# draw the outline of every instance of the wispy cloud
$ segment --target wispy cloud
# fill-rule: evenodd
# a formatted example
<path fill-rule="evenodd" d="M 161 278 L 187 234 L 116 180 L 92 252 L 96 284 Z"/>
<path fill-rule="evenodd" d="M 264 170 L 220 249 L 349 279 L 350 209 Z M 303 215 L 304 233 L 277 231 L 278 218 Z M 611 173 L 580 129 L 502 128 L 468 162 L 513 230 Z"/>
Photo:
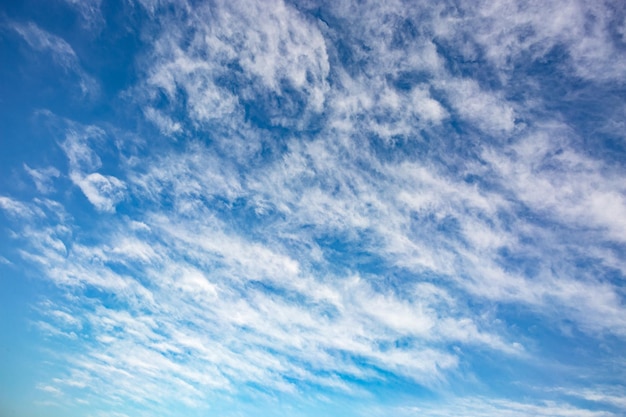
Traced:
<path fill-rule="evenodd" d="M 102 0 L 62 0 L 64 1 L 78 12 L 82 20 L 82 22 L 85 28 L 91 31 L 98 31 L 105 23 L 101 10 Z"/>
<path fill-rule="evenodd" d="M 593 4 L 577 1 L 524 2 L 511 0 L 494 4 L 480 2 L 464 8 L 450 8 L 432 21 L 435 34 L 455 44 L 465 60 L 472 61 L 479 60 L 481 56 L 494 63 L 504 76 L 514 69 L 514 65 L 521 60 L 539 60 L 561 48 L 566 56 L 559 70 L 573 70 L 575 75 L 600 81 L 621 79 L 626 69 L 622 47 L 613 36 L 622 27 L 623 11 L 613 3 Z M 544 18 L 547 14 L 556 17 L 548 21 Z"/>
<path fill-rule="evenodd" d="M 167 216 L 151 214 L 145 219 L 151 230 L 141 229 L 129 235 L 127 224 L 115 225 L 113 234 L 95 246 L 84 246 L 75 241 L 67 254 L 55 230 L 49 229 L 50 236 L 34 235 L 37 252 L 48 253 L 42 260 L 56 284 L 72 288 L 76 300 L 70 313 L 79 320 L 71 324 L 90 329 L 91 346 L 78 361 L 70 361 L 76 372 L 105 386 L 121 373 L 128 372 L 146 383 L 121 388 L 113 395 L 136 400 L 145 397 L 146 384 L 155 384 L 164 399 L 179 395 L 194 401 L 202 398 L 203 387 L 230 391 L 244 382 L 289 392 L 295 390 L 294 382 L 351 390 L 339 377 L 371 378 L 384 368 L 430 386 L 445 377 L 442 371 L 455 368 L 459 359 L 438 345 L 443 342 L 477 345 L 511 354 L 518 352 L 520 348 L 484 330 L 472 319 L 456 311 L 456 302 L 443 290 L 429 284 L 418 284 L 402 298 L 390 291 L 376 291 L 370 283 L 356 276 L 320 276 L 283 253 L 234 232 L 221 222 L 208 218 L 198 224 L 200 212 L 179 214 L 172 212 Z M 113 306 L 106 307 L 82 294 L 82 288 L 91 288 L 115 295 L 118 300 Z M 68 328 L 66 313 L 50 313 L 58 327 Z M 131 345 L 138 356 L 128 356 Z M 83 381 L 84 386 L 94 387 L 93 382 Z M 357 365 L 357 358 L 369 365 Z M 396 345 L 400 338 L 404 340 L 402 347 Z M 165 383 L 176 377 L 176 384 Z M 116 272 L 122 267 L 130 273 Z"/>
<path fill-rule="evenodd" d="M 438 405 L 434 407 L 426 407 L 420 406 L 397 409 L 390 411 L 402 416 L 416 416 L 439 417 L 463 415 L 470 417 L 488 417 L 497 415 L 510 417 L 537 416 L 563 417 L 572 416 L 599 417 L 609 417 L 618 415 L 611 412 L 594 410 L 551 401 L 540 403 L 524 403 L 499 399 L 476 398 L 457 399 L 446 405 Z"/>
<path fill-rule="evenodd" d="M 10 216 L 18 218 L 23 218 L 27 219 L 44 214 L 36 208 L 31 207 L 30 205 L 25 203 L 6 196 L 0 196 L 0 208 L 6 213 Z"/>
<path fill-rule="evenodd" d="M 109 212 L 115 212 L 115 205 L 125 198 L 125 183 L 112 175 L 104 175 L 96 171 L 101 168 L 102 163 L 98 155 L 92 148 L 91 142 L 101 141 L 104 134 L 102 129 L 92 126 L 83 127 L 70 122 L 72 126 L 67 132 L 65 138 L 61 145 L 69 161 L 69 177 L 74 184 L 79 187 L 90 203 L 100 211 Z"/>
<path fill-rule="evenodd" d="M 56 398 L 88 398 L 96 409 L 128 404 L 138 408 L 202 407 L 209 397 L 233 398 L 239 395 L 300 396 L 309 391 L 375 397 L 368 384 L 407 384 L 421 387 L 440 400 L 428 405 L 354 411 L 363 415 L 574 416 L 614 416 L 625 410 L 617 392 L 581 389 L 593 378 L 577 375 L 569 387 L 542 391 L 534 402 L 520 395 L 485 397 L 481 387 L 459 398 L 453 395 L 460 379 L 489 387 L 488 368 L 507 375 L 548 363 L 566 368 L 601 342 L 623 347 L 626 328 L 624 297 L 626 193 L 624 164 L 606 159 L 584 140 L 583 122 L 554 106 L 552 83 L 622 86 L 624 55 L 616 35 L 624 24 L 611 17 L 608 5 L 590 6 L 575 2 L 419 5 L 409 8 L 400 2 L 315 4 L 228 2 L 203 5 L 143 0 L 147 34 L 156 41 L 137 61 L 139 78 L 128 95 L 135 119 L 152 123 L 162 135 L 124 146 L 123 128 L 104 123 L 63 120 L 54 128 L 68 163 L 43 169 L 24 168 L 41 194 L 51 192 L 51 178 L 68 177 L 92 205 L 85 208 L 59 196 L 57 201 L 0 197 L 0 206 L 11 220 L 20 253 L 66 294 L 40 307 L 42 333 L 63 339 L 69 353 L 58 358 L 64 370 L 40 386 Z M 78 59 L 68 43 L 30 24 L 15 29 L 33 49 L 51 51 L 58 65 L 78 72 Z M 594 61 L 603 74 L 590 70 Z M 545 23 L 548 11 L 557 17 Z"/>
<path fill-rule="evenodd" d="M 51 166 L 44 168 L 38 169 L 29 167 L 28 165 L 24 164 L 24 168 L 30 176 L 35 184 L 36 188 L 40 193 L 45 194 L 52 192 L 54 188 L 52 184 L 54 180 L 60 176 L 60 171 L 56 168 Z"/>
<path fill-rule="evenodd" d="M 31 22 L 26 24 L 11 23 L 10 27 L 21 36 L 24 41 L 34 50 L 40 52 L 49 54 L 52 62 L 64 70 L 67 74 L 77 77 L 79 86 L 83 96 L 93 97 L 99 94 L 100 87 L 97 81 L 93 77 L 86 73 L 81 64 L 79 59 L 71 45 L 64 39 L 42 29 L 34 23 Z"/>

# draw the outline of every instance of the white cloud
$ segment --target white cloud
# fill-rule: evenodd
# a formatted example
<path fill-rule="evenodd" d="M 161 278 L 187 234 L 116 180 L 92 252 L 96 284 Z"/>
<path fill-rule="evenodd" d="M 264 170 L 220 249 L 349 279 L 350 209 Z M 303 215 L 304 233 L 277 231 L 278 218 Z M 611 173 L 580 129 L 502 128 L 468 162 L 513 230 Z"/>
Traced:
<path fill-rule="evenodd" d="M 81 17 L 83 25 L 90 30 L 98 30 L 104 25 L 105 21 L 102 15 L 101 6 L 102 0 L 63 0 L 77 10 Z"/>
<path fill-rule="evenodd" d="M 559 391 L 571 396 L 581 398 L 587 401 L 598 403 L 602 403 L 611 405 L 621 410 L 626 409 L 626 397 L 624 391 L 624 387 L 616 386 L 608 386 L 604 387 L 596 387 L 577 390 L 569 389 L 561 389 Z"/>
<path fill-rule="evenodd" d="M 42 391 L 56 395 L 60 395 L 62 393 L 58 388 L 48 385 L 41 385 L 41 384 L 37 386 L 37 389 Z"/>
<path fill-rule="evenodd" d="M 324 40 L 319 30 L 292 7 L 278 1 L 271 5 L 252 2 L 226 3 L 214 8 L 198 7 L 184 25 L 176 26 L 167 20 L 163 22 L 167 28 L 159 37 L 154 49 L 153 64 L 147 83 L 149 87 L 164 91 L 172 101 L 176 100 L 178 87 L 184 92 L 188 101 L 189 117 L 199 123 L 226 123 L 233 113 L 241 116 L 243 112 L 243 101 L 255 100 L 259 96 L 267 95 L 269 101 L 273 96 L 282 103 L 283 110 L 292 102 L 292 112 L 300 111 L 298 100 L 304 100 L 303 109 L 317 113 L 322 112 L 328 87 L 326 81 L 329 69 Z M 296 117 L 287 118 L 269 115 L 269 122 L 276 124 L 294 124 Z M 193 32 L 188 34 L 180 29 L 186 25 L 193 25 Z M 288 97 L 292 90 L 302 94 L 302 98 Z M 236 85 L 239 90 L 234 94 L 230 90 Z M 192 37 L 191 43 L 184 40 L 187 35 Z M 306 119 L 308 115 L 300 113 L 300 117 Z M 239 125 L 243 123 L 242 119 L 235 119 Z"/>
<path fill-rule="evenodd" d="M 452 13 L 440 19 L 435 17 L 433 25 L 436 34 L 454 43 L 466 41 L 466 48 L 458 48 L 470 52 L 465 54 L 464 58 L 471 61 L 477 57 L 471 53 L 475 50 L 470 47 L 472 41 L 484 50 L 486 58 L 500 70 L 502 76 L 510 82 L 515 82 L 510 78 L 515 63 L 521 63 L 525 60 L 539 60 L 556 48 L 563 47 L 568 55 L 572 70 L 577 76 L 600 81 L 623 79 L 626 69 L 626 56 L 613 41 L 610 28 L 613 17 L 611 6 L 601 3 L 590 3 L 582 1 L 536 1 L 524 2 L 516 0 L 508 0 L 496 3 L 488 2 L 479 2 L 462 8 L 462 18 Z M 547 15 L 555 17 L 551 19 L 544 19 Z M 567 72 L 567 68 L 562 67 L 558 69 Z"/>
<path fill-rule="evenodd" d="M 52 166 L 45 168 L 40 169 L 30 168 L 28 165 L 24 164 L 24 168 L 34 181 L 36 187 L 39 192 L 45 194 L 53 192 L 54 190 L 52 183 L 54 179 L 59 177 L 60 173 L 58 169 Z"/>
<path fill-rule="evenodd" d="M 435 123 L 439 123 L 448 116 L 447 112 L 438 101 L 434 100 L 425 90 L 417 88 L 412 91 L 411 98 L 411 102 L 417 114 L 426 120 L 431 121 Z"/>
<path fill-rule="evenodd" d="M 487 132 L 496 134 L 509 133 L 515 128 L 515 114 L 512 106 L 507 101 L 497 97 L 497 93 L 490 93 L 482 90 L 474 80 L 464 79 L 461 80 L 456 79 L 442 82 L 442 88 L 447 90 L 454 106 L 462 117 L 477 123 L 480 128 Z"/>
<path fill-rule="evenodd" d="M 492 399 L 480 398 L 463 398 L 447 401 L 443 404 L 439 403 L 429 406 L 399 407 L 392 410 L 381 410 L 381 413 L 374 415 L 386 415 L 391 412 L 396 415 L 405 416 L 442 417 L 463 415 L 469 417 L 493 417 L 497 416 L 514 417 L 536 416 L 541 417 L 613 417 L 618 415 L 605 411 L 598 411 L 575 406 L 565 403 L 549 401 L 543 402 L 519 402 L 501 399 Z"/>
<path fill-rule="evenodd" d="M 359 382 L 384 379 L 388 372 L 440 392 L 452 378 L 471 378 L 472 352 L 534 363 L 545 350 L 503 310 L 512 306 L 552 331 L 566 321 L 593 343 L 605 336 L 623 338 L 626 333 L 626 314 L 621 287 L 603 274 L 609 267 L 626 269 L 620 249 L 626 235 L 626 194 L 623 170 L 585 154 L 558 113 L 547 112 L 533 90 L 522 103 L 512 100 L 508 87 L 518 59 L 541 59 L 556 45 L 564 44 L 574 73 L 592 80 L 615 78 L 622 69 L 606 61 L 607 51 L 599 46 L 608 17 L 600 15 L 587 34 L 579 28 L 592 6 L 551 2 L 545 8 L 558 16 L 540 28 L 538 3 L 523 8 L 516 2 L 467 6 L 464 12 L 419 6 L 415 14 L 399 2 L 330 5 L 318 19 L 303 5 L 249 2 L 217 3 L 190 11 L 188 4 L 169 5 L 187 10 L 158 18 L 164 1 L 141 2 L 158 24 L 154 47 L 140 62 L 144 77 L 133 90 L 143 113 L 164 135 L 179 136 L 180 142 L 156 141 L 141 148 L 107 148 L 107 133 L 100 128 L 69 122 L 61 146 L 69 162 L 68 176 L 98 211 L 112 214 L 123 200 L 139 202 L 126 217 L 94 214 L 93 225 L 77 224 L 51 201 L 28 204 L 0 196 L 0 206 L 11 215 L 24 218 L 41 209 L 50 218 L 50 226 L 31 225 L 15 235 L 29 243 L 20 252 L 70 295 L 57 306 L 50 306 L 47 333 L 65 335 L 81 326 L 89 337 L 77 338 L 77 354 L 67 358 L 67 374 L 53 383 L 119 404 L 128 401 L 144 405 L 152 398 L 157 407 L 176 400 L 195 408 L 213 392 L 235 395 L 262 386 L 266 391 L 296 394 L 304 387 L 314 386 L 355 393 Z M 610 412 L 589 410 L 559 403 L 459 398 L 438 409 L 424 406 L 394 410 L 407 415 L 610 416 Z M 50 50 L 71 69 L 78 59 L 67 43 L 28 25 L 21 36 L 35 49 Z M 495 81 L 489 83 L 447 66 L 446 47 L 493 68 Z M 25 168 L 43 193 L 55 172 Z M 609 72 L 601 78 L 585 72 L 587 56 L 598 60 Z M 579 397 L 622 407 L 613 396 L 587 392 Z M 535 119 L 527 104 L 536 104 L 544 120 Z M 105 306 L 93 293 L 115 300 Z M 593 266 L 587 269 L 576 264 L 582 257 Z"/>
<path fill-rule="evenodd" d="M 609 238 L 623 243 L 626 235 L 626 190 L 625 183 L 626 175 L 618 169 L 603 166 L 601 161 L 594 160 L 574 150 L 566 135 L 571 134 L 561 126 L 546 126 L 541 129 L 529 132 L 512 146 L 507 155 L 498 154 L 489 149 L 485 149 L 484 158 L 490 163 L 503 184 L 514 192 L 516 198 L 557 221 L 561 221 L 583 227 L 597 228 L 606 233 Z"/>
<path fill-rule="evenodd" d="M 99 157 L 89 144 L 93 142 L 101 141 L 105 134 L 103 130 L 94 126 L 82 126 L 74 124 L 65 134 L 65 140 L 60 144 L 66 155 L 70 164 L 70 169 L 80 171 L 89 171 L 99 169 L 102 163 Z"/>
<path fill-rule="evenodd" d="M 85 175 L 75 173 L 70 175 L 70 179 L 78 186 L 87 198 L 98 210 L 106 212 L 114 212 L 116 204 L 124 199 L 125 191 L 125 186 L 122 181 L 113 176 L 105 176 L 99 173 L 96 172 Z"/>
<path fill-rule="evenodd" d="M 69 160 L 69 177 L 74 184 L 79 187 L 88 200 L 97 210 L 105 212 L 115 212 L 115 206 L 125 198 L 126 185 L 123 181 L 112 175 L 104 175 L 95 171 L 102 167 L 102 161 L 94 149 L 94 145 L 104 142 L 105 133 L 102 129 L 92 126 L 82 126 L 76 123 L 68 122 L 68 128 L 64 140 L 60 145 Z"/>
<path fill-rule="evenodd" d="M 182 131 L 181 123 L 172 121 L 172 119 L 151 107 L 147 107 L 144 111 L 146 118 L 152 121 L 159 129 L 163 134 L 169 136 Z"/>
<path fill-rule="evenodd" d="M 74 50 L 69 43 L 62 38 L 48 32 L 31 22 L 25 25 L 14 23 L 11 26 L 24 40 L 33 50 L 50 53 L 53 62 L 60 67 L 66 72 L 78 76 L 78 83 L 83 96 L 98 96 L 100 88 L 98 82 L 84 71 Z"/>
<path fill-rule="evenodd" d="M 70 249 L 59 246 L 55 230 L 26 236 L 45 257 L 39 258 L 49 277 L 61 285 L 73 288 L 74 300 L 66 311 L 53 310 L 50 314 L 61 325 L 70 314 L 90 323 L 90 341 L 83 348 L 81 357 L 69 362 L 75 373 L 83 376 L 84 384 L 104 395 L 142 401 L 149 391 L 161 398 L 187 398 L 192 402 L 201 400 L 208 390 L 232 390 L 243 383 L 252 382 L 281 391 L 294 391 L 293 380 L 303 383 L 337 386 L 336 379 L 321 377 L 347 375 L 362 379 L 374 377 L 377 373 L 372 367 L 389 370 L 428 385 L 438 384 L 458 363 L 458 357 L 438 347 L 441 341 L 480 346 L 502 352 L 515 353 L 519 348 L 514 344 L 482 328 L 482 324 L 463 314 L 450 294 L 434 285 L 416 286 L 414 296 L 402 297 L 392 291 L 381 292 L 363 278 L 321 275 L 305 256 L 300 262 L 292 259 L 281 245 L 260 242 L 235 232 L 213 217 L 203 217 L 204 207 L 196 205 L 193 211 L 148 214 L 144 220 L 149 227 L 132 228 L 123 223 L 113 223 L 115 234 L 102 236 L 97 246 L 86 246 L 74 241 Z M 120 307 L 102 307 L 82 295 L 82 288 L 91 288 L 116 295 Z M 134 271 L 133 277 L 120 274 L 115 265 Z M 398 339 L 411 340 L 405 347 L 393 347 Z M 183 194 L 176 198 L 194 200 L 195 195 Z M 357 358 L 369 364 L 366 368 L 353 362 Z M 117 388 L 107 388 L 115 379 Z"/>
<path fill-rule="evenodd" d="M 29 205 L 9 197 L 4 196 L 0 196 L 0 208 L 10 215 L 14 217 L 21 218 L 28 218 L 34 216 L 36 212 Z"/>

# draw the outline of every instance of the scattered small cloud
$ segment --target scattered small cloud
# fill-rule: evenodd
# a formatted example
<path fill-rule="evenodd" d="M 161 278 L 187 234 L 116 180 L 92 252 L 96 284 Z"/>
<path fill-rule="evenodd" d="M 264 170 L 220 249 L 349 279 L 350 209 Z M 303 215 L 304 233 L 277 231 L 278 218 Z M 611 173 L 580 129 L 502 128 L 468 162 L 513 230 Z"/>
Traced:
<path fill-rule="evenodd" d="M 60 172 L 56 167 L 51 166 L 44 168 L 38 169 L 29 167 L 28 165 L 24 164 L 24 169 L 32 179 L 38 191 L 43 194 L 48 194 L 54 192 L 53 181 L 60 176 Z"/>

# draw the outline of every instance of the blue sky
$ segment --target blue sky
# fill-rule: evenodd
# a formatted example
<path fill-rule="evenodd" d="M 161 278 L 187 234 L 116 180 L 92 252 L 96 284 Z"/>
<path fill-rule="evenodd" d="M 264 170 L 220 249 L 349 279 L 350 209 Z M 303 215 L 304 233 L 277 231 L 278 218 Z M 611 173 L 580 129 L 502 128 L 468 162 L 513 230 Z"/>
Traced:
<path fill-rule="evenodd" d="M 619 1 L 318 2 L 314 1 L 16 0 L 0 4 L 0 414 L 14 417 L 233 416 L 485 417 L 558 416 L 626 416 L 626 7 Z"/>

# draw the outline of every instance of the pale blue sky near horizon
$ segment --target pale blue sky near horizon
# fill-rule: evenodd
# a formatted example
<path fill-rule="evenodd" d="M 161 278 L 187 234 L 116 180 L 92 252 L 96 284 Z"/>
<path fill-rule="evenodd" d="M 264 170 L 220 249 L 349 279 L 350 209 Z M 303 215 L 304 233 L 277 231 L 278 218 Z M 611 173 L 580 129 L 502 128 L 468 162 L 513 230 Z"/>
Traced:
<path fill-rule="evenodd" d="M 623 1 L 370 1 L 6 0 L 0 3 L 0 413 L 10 417 L 263 416 L 447 417 L 546 416 L 618 417 L 626 415 L 626 9 Z"/>

